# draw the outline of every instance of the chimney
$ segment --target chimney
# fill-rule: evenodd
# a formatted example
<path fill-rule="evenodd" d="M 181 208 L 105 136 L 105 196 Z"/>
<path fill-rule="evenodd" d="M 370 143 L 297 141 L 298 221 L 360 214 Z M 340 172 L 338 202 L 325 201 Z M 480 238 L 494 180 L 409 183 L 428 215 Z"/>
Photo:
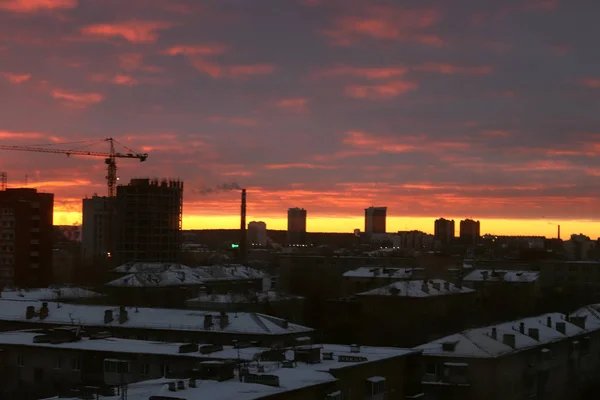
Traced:
<path fill-rule="evenodd" d="M 35 307 L 33 306 L 27 306 L 26 311 L 26 318 L 28 319 L 32 319 L 35 315 Z"/>
<path fill-rule="evenodd" d="M 104 323 L 107 324 L 113 321 L 113 310 L 105 310 L 104 317 Z"/>
<path fill-rule="evenodd" d="M 508 346 L 514 349 L 516 345 L 516 336 L 513 334 L 503 334 L 503 343 Z"/>
<path fill-rule="evenodd" d="M 48 304 L 47 302 L 43 302 L 39 312 L 39 316 L 42 320 L 46 318 L 48 316 L 49 312 Z"/>
<path fill-rule="evenodd" d="M 566 323 L 564 322 L 556 322 L 556 330 L 559 332 L 563 334 L 566 334 Z"/>
<path fill-rule="evenodd" d="M 177 382 L 177 390 L 185 390 L 185 382 L 182 380 L 178 381 Z"/>
<path fill-rule="evenodd" d="M 426 280 L 425 279 L 422 283 L 421 288 L 422 291 L 426 293 L 429 293 L 429 288 L 428 284 Z"/>
<path fill-rule="evenodd" d="M 529 328 L 528 331 L 528 336 L 537 341 L 539 341 L 539 329 L 537 328 Z"/>
<path fill-rule="evenodd" d="M 519 332 L 522 334 L 526 333 L 525 332 L 525 326 L 524 322 L 521 322 L 519 328 Z"/>
<path fill-rule="evenodd" d="M 196 388 L 197 386 L 196 379 L 194 378 L 190 378 L 188 384 L 189 387 L 192 388 Z"/>
<path fill-rule="evenodd" d="M 439 282 L 434 282 L 432 285 L 435 290 L 440 291 L 441 285 Z"/>
<path fill-rule="evenodd" d="M 121 306 L 119 312 L 119 323 L 122 324 L 128 321 L 128 312 L 124 306 Z"/>
<path fill-rule="evenodd" d="M 360 353 L 360 345 L 356 344 L 352 344 L 350 347 L 350 352 L 353 353 Z"/>
<path fill-rule="evenodd" d="M 176 387 L 176 382 L 169 382 L 168 385 L 168 390 L 174 392 L 177 390 Z"/>
<path fill-rule="evenodd" d="M 447 292 L 448 291 L 450 290 L 450 283 L 448 281 L 444 281 L 444 288 Z"/>
<path fill-rule="evenodd" d="M 221 311 L 219 321 L 221 330 L 225 329 L 229 324 L 229 317 L 227 313 L 223 311 Z"/>
<path fill-rule="evenodd" d="M 487 280 L 489 275 L 489 271 L 485 270 L 481 271 L 483 279 L 483 280 Z"/>
<path fill-rule="evenodd" d="M 240 235 L 239 256 L 240 264 L 246 264 L 246 247 L 247 243 L 246 230 L 246 189 L 242 189 L 241 194 L 241 212 L 240 231 Z"/>
<path fill-rule="evenodd" d="M 547 318 L 547 327 L 551 328 L 552 326 L 552 319 L 549 315 Z"/>
<path fill-rule="evenodd" d="M 558 236 L 557 234 L 559 241 L 561 238 L 561 228 L 559 224 L 558 227 Z"/>
<path fill-rule="evenodd" d="M 496 340 L 497 340 L 497 328 L 495 327 L 492 328 L 491 337 Z"/>
<path fill-rule="evenodd" d="M 211 314 L 206 314 L 204 317 L 204 329 L 210 329 L 212 326 L 213 325 L 212 316 Z"/>

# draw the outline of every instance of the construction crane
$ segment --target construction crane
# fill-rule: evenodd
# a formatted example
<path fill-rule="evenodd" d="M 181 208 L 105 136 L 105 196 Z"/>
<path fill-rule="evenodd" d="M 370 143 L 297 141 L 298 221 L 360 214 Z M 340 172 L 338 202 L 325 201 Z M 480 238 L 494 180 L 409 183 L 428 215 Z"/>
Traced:
<path fill-rule="evenodd" d="M 66 154 L 67 156 L 76 155 L 89 156 L 104 157 L 107 168 L 107 173 L 106 177 L 108 189 L 108 197 L 114 197 L 116 194 L 117 170 L 116 158 L 123 158 L 138 159 L 143 163 L 148 157 L 148 153 L 138 153 L 126 147 L 112 138 L 107 138 L 103 141 L 109 143 L 109 153 L 92 151 L 72 149 L 72 150 L 41 147 L 20 146 L 0 145 L 0 150 L 6 150 L 23 151 L 49 153 Z M 115 143 L 119 144 L 128 150 L 128 153 L 115 152 Z"/>

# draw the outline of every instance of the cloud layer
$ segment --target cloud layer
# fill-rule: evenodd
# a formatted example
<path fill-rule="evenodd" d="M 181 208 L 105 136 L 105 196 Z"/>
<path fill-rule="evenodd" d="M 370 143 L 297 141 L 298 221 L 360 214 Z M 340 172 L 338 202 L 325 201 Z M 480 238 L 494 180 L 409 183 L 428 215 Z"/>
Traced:
<path fill-rule="evenodd" d="M 264 0 L 252 6 L 227 6 L 221 1 L 178 0 L 174 1 L 144 0 L 85 2 L 74 0 L 0 0 L 0 136 L 6 144 L 106 150 L 101 139 L 112 136 L 128 147 L 151 154 L 144 164 L 124 160 L 119 164 L 121 181 L 140 176 L 181 177 L 186 183 L 185 216 L 235 215 L 239 208 L 237 196 L 227 190 L 205 190 L 233 181 L 248 189 L 251 212 L 258 217 L 282 217 L 287 207 L 306 207 L 312 216 L 360 217 L 363 207 L 387 204 L 392 215 L 406 217 L 470 216 L 478 218 L 597 220 L 600 207 L 600 59 L 594 42 L 600 31 L 595 19 L 600 3 L 551 0 L 510 0 L 490 3 L 472 0 L 417 2 L 338 0 Z M 82 196 L 105 192 L 103 159 L 5 151 L 2 156 L 11 187 L 23 183 L 26 174 L 30 185 L 56 193 L 58 211 L 77 213 Z"/>

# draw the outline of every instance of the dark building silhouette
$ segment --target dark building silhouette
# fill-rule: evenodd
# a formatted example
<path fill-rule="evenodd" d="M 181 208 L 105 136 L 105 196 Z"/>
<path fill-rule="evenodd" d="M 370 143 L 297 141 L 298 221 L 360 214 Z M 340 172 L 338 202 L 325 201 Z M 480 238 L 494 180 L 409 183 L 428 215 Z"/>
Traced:
<path fill-rule="evenodd" d="M 387 207 L 370 207 L 365 210 L 365 231 L 367 234 L 380 233 L 386 233 L 386 221 Z"/>
<path fill-rule="evenodd" d="M 109 220 L 110 212 L 111 198 L 103 196 L 102 197 L 94 195 L 92 198 L 85 198 L 82 202 L 82 261 L 89 266 L 97 266 L 105 264 L 110 255 L 111 247 L 109 244 L 111 224 Z"/>
<path fill-rule="evenodd" d="M 133 261 L 158 262 L 177 262 L 180 257 L 183 190 L 183 182 L 176 180 L 168 180 L 132 179 L 130 184 L 118 186 L 115 203 L 116 207 L 116 221 L 115 260 L 117 265 Z"/>
<path fill-rule="evenodd" d="M 305 244 L 306 240 L 306 226 L 307 212 L 305 209 L 297 208 L 289 208 L 288 211 L 288 244 Z"/>
<path fill-rule="evenodd" d="M 53 235 L 53 203 L 54 195 L 47 193 L 38 193 L 36 189 L 24 188 L 17 188 L 0 191 L 0 286 L 4 284 L 10 284 L 21 287 L 45 287 L 52 284 Z"/>
<path fill-rule="evenodd" d="M 435 239 L 443 244 L 450 244 L 454 240 L 455 236 L 455 220 L 448 220 L 444 218 L 440 218 L 435 221 L 434 226 L 434 233 Z"/>
<path fill-rule="evenodd" d="M 469 219 L 460 221 L 460 238 L 463 243 L 468 244 L 475 244 L 479 242 L 480 236 L 480 222 Z"/>

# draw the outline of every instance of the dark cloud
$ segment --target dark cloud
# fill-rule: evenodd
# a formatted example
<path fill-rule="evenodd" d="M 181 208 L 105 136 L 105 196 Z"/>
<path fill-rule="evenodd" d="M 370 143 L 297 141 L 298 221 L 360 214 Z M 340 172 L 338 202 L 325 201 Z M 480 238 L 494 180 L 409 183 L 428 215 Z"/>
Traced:
<path fill-rule="evenodd" d="M 229 182 L 236 179 L 252 192 L 255 210 L 266 213 L 296 205 L 310 208 L 312 213 L 356 213 L 375 198 L 389 206 L 391 212 L 419 215 L 463 214 L 468 211 L 481 216 L 523 217 L 545 213 L 567 218 L 596 218 L 600 194 L 600 55 L 596 50 L 600 28 L 596 20 L 600 3 L 589 0 L 511 0 L 487 3 L 477 0 L 438 1 L 352 0 L 243 1 L 143 0 L 88 2 L 72 0 L 45 1 L 43 7 L 28 7 L 26 1 L 6 0 L 0 10 L 0 136 L 5 144 L 43 143 L 51 137 L 65 142 L 113 136 L 134 149 L 150 153 L 147 163 L 119 162 L 121 180 L 136 176 L 177 176 L 187 182 Z M 105 169 L 101 159 L 65 158 L 55 155 L 6 153 L 2 156 L 13 183 L 28 175 L 45 189 L 54 191 L 66 209 L 86 193 L 103 192 Z M 227 210 L 221 203 L 238 184 L 208 186 L 190 184 L 185 203 L 205 202 L 204 212 Z M 90 185 L 65 185 L 73 177 Z"/>

